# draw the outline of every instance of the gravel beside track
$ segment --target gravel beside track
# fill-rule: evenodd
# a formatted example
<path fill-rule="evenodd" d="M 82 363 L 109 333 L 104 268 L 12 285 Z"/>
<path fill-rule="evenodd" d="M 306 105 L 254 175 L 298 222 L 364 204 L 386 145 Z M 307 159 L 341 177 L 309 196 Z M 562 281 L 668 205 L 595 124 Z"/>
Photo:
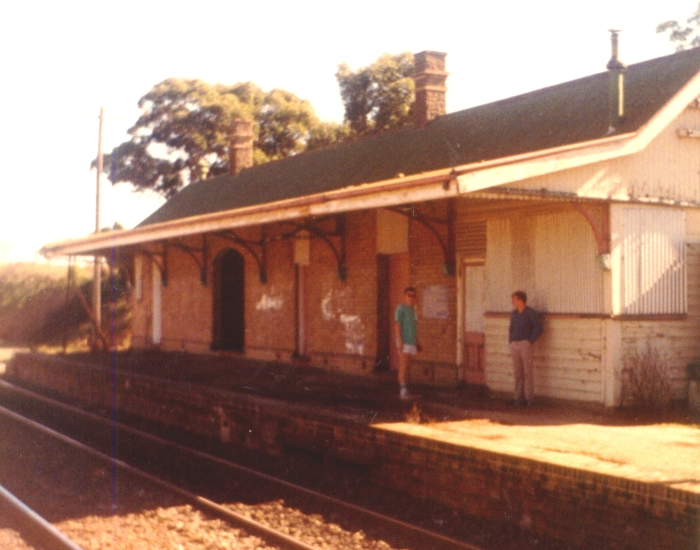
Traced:
<path fill-rule="evenodd" d="M 0 483 L 6 487 L 70 538 L 87 550 L 149 550 L 166 549 L 220 550 L 233 548 L 250 549 L 277 548 L 195 508 L 180 497 L 127 473 L 119 472 L 115 478 L 110 468 L 104 462 L 63 444 L 45 435 L 33 432 L 0 415 Z M 32 548 L 13 531 L 3 528 L 0 547 L 4 550 L 21 550 Z"/>
<path fill-rule="evenodd" d="M 6 525 L 4 518 L 0 518 L 0 548 L 7 550 L 36 550 L 34 546 L 29 545 L 22 537 L 20 533 Z"/>
<path fill-rule="evenodd" d="M 196 509 L 178 494 L 174 494 L 131 473 L 54 439 L 49 435 L 31 430 L 0 413 L 0 462 L 5 466 L 0 473 L 0 481 L 70 538 L 86 549 L 175 549 L 273 548 L 254 536 L 249 535 L 206 513 Z M 349 531 L 317 514 L 309 514 L 289 506 L 282 500 L 265 500 L 262 495 L 253 495 L 247 487 L 246 500 L 254 500 L 255 504 L 237 502 L 226 504 L 226 508 L 301 541 L 310 547 L 325 549 L 345 548 L 355 550 L 395 548 L 386 542 L 372 538 L 361 530 Z"/>
<path fill-rule="evenodd" d="M 353 514 L 310 500 L 294 491 L 275 489 L 274 484 L 251 480 L 228 469 L 215 467 L 209 459 L 183 458 L 175 449 L 128 436 L 129 429 L 122 427 L 118 433 L 118 455 L 131 463 L 135 460 L 152 473 L 166 477 L 179 485 L 186 480 L 191 490 L 203 494 L 232 511 L 279 530 L 316 548 L 382 549 L 401 548 L 453 548 L 452 544 L 436 544 L 400 528 L 387 529 L 376 522 L 358 521 Z M 234 454 L 250 467 L 305 485 L 335 497 L 440 533 L 444 536 L 471 541 L 462 547 L 507 550 L 563 550 L 573 547 L 560 541 L 548 541 L 504 522 L 496 522 L 468 516 L 430 502 L 380 488 L 356 466 L 340 464 L 340 470 L 318 457 L 294 454 L 276 463 L 254 453 L 250 456 L 241 450 L 197 440 L 190 441 L 186 435 L 166 431 L 169 438 L 183 442 L 188 446 L 214 453 Z M 85 442 L 92 441 L 101 429 L 95 417 L 78 415 L 63 406 L 57 408 L 47 400 L 40 405 L 31 392 L 17 388 L 15 393 L 10 393 L 8 384 L 1 384 L 3 404 L 20 409 L 33 418 L 42 419 L 61 430 L 69 426 L 69 431 Z M 121 499 L 121 491 L 126 491 L 122 475 L 117 476 L 103 465 L 99 476 L 115 481 L 111 489 Z M 134 513 L 187 505 L 183 501 L 166 507 L 156 502 L 149 505 L 142 505 Z M 110 453 L 109 430 L 106 435 L 97 436 L 104 451 Z M 24 465 L 26 470 L 41 469 L 42 458 L 35 459 L 36 465 Z M 93 514 L 102 520 L 112 510 L 103 510 L 101 514 Z M 216 548 L 220 546 L 191 546 L 186 548 Z M 0 436 L 0 465 L 4 461 Z M 150 431 L 159 432 L 156 426 L 147 426 Z M 82 490 L 90 493 L 90 486 L 86 484 Z M 155 523 L 163 523 L 160 513 Z M 238 544 L 232 547 L 249 548 Z M 204 493 L 193 483 L 204 488 Z"/>

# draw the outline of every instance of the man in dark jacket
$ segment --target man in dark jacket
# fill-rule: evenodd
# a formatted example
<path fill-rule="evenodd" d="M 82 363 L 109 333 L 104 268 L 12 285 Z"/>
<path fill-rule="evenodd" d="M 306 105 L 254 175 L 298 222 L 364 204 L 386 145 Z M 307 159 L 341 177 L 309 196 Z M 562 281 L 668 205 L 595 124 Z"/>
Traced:
<path fill-rule="evenodd" d="M 516 291 L 511 296 L 514 309 L 511 313 L 509 332 L 509 338 L 510 352 L 513 364 L 513 369 L 515 384 L 514 401 L 516 405 L 524 404 L 530 406 L 534 393 L 534 370 L 532 358 L 532 345 L 542 333 L 543 329 L 537 311 L 527 306 L 527 294 L 522 291 Z"/>

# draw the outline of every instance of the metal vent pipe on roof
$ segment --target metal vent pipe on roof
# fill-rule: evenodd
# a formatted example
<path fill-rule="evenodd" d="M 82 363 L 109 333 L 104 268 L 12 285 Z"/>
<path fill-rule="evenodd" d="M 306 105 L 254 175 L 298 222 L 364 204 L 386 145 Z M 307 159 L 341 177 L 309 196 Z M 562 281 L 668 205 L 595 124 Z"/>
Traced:
<path fill-rule="evenodd" d="M 627 67 L 619 58 L 619 36 L 620 30 L 614 29 L 610 29 L 612 56 L 606 66 L 609 74 L 609 123 L 608 134 L 612 134 L 617 131 L 621 122 L 624 118 L 624 74 Z"/>

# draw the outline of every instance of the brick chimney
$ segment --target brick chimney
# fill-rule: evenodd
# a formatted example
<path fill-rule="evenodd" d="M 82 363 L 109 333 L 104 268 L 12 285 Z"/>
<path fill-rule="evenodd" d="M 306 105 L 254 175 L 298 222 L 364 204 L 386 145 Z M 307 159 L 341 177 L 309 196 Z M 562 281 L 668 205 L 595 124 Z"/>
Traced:
<path fill-rule="evenodd" d="M 609 123 L 608 134 L 612 134 L 617 130 L 625 115 L 624 108 L 624 74 L 627 67 L 619 58 L 619 30 L 611 29 L 611 58 L 606 66 L 609 74 Z"/>
<path fill-rule="evenodd" d="M 231 132 L 229 154 L 229 166 L 231 174 L 236 175 L 246 168 L 250 168 L 253 164 L 253 122 L 241 119 L 234 119 Z"/>
<path fill-rule="evenodd" d="M 415 102 L 414 107 L 414 126 L 418 128 L 425 126 L 431 120 L 446 113 L 446 81 L 448 74 L 445 70 L 445 63 L 446 53 L 431 51 L 424 51 L 414 55 Z"/>

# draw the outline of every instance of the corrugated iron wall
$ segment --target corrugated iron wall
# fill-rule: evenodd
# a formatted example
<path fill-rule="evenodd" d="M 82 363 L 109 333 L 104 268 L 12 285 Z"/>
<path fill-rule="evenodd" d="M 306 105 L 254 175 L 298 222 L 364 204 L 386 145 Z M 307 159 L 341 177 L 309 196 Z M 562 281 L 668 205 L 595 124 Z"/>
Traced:
<path fill-rule="evenodd" d="M 682 314 L 687 312 L 685 235 L 685 212 L 679 209 L 636 206 L 619 207 L 621 227 L 619 228 L 620 266 L 618 274 L 620 285 L 621 313 L 634 315 L 649 314 Z"/>
<path fill-rule="evenodd" d="M 597 247 L 592 230 L 582 215 L 574 211 L 562 211 L 532 216 L 519 215 L 506 218 L 495 218 L 488 221 L 487 272 L 487 310 L 492 311 L 511 311 L 510 295 L 514 290 L 521 289 L 528 293 L 530 304 L 537 309 L 552 313 L 574 313 L 597 314 L 604 313 L 603 289 L 603 276 L 597 261 Z"/>
<path fill-rule="evenodd" d="M 551 312 L 604 313 L 603 288 L 603 276 L 597 260 L 597 245 L 591 228 L 579 212 L 565 212 L 554 215 L 535 217 L 535 246 L 534 263 L 536 267 L 536 291 L 541 300 L 541 308 Z"/>

